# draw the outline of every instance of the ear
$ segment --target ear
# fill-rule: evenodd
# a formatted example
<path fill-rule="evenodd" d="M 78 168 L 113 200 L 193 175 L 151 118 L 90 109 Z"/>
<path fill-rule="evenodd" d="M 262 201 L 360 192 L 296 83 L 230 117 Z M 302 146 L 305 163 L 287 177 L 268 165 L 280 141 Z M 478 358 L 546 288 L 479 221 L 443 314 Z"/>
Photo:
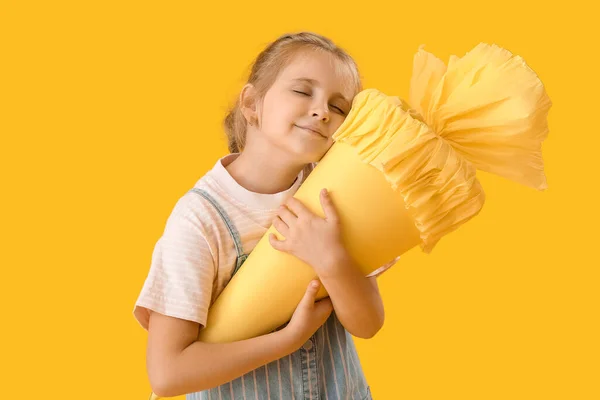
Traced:
<path fill-rule="evenodd" d="M 253 126 L 257 125 L 258 121 L 258 93 L 256 89 L 253 85 L 248 83 L 243 88 L 241 92 L 239 101 L 241 110 L 248 124 Z"/>

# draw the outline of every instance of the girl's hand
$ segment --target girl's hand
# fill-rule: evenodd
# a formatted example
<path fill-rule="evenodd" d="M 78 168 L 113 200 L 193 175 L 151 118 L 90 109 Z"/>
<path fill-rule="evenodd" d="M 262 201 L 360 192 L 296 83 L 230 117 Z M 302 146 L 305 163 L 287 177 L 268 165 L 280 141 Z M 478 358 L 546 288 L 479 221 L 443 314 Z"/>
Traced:
<path fill-rule="evenodd" d="M 320 287 L 320 282 L 317 280 L 312 280 L 289 322 L 283 329 L 288 334 L 295 349 L 300 348 L 325 322 L 333 311 L 332 301 L 327 297 L 319 301 L 315 301 L 318 292 Z"/>
<path fill-rule="evenodd" d="M 326 218 L 321 218 L 313 213 L 297 199 L 291 197 L 281 209 L 273 222 L 274 228 L 286 238 L 279 241 L 274 234 L 270 235 L 270 244 L 277 250 L 290 253 L 313 267 L 319 276 L 328 273 L 329 266 L 336 265 L 337 261 L 346 253 L 341 238 L 340 219 L 327 191 L 323 189 L 320 195 L 321 204 Z"/>

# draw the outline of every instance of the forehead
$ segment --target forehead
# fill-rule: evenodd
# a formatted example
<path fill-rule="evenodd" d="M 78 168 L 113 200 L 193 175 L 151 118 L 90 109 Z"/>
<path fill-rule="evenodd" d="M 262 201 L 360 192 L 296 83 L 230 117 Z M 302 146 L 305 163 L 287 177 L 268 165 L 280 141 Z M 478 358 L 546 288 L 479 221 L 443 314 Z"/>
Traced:
<path fill-rule="evenodd" d="M 355 94 L 354 81 L 350 67 L 331 54 L 321 51 L 316 51 L 301 51 L 291 59 L 287 66 L 282 71 L 280 75 L 279 80 L 289 83 L 293 83 L 299 79 L 307 79 L 324 88 L 332 93 L 338 92 L 348 99 L 352 99 Z"/>

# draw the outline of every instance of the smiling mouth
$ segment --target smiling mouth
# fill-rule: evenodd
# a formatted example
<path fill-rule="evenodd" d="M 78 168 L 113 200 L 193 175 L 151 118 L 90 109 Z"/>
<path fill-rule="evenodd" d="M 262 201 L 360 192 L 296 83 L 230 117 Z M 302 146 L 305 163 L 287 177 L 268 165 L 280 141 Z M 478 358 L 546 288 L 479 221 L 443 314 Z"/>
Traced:
<path fill-rule="evenodd" d="M 313 134 L 325 139 L 327 139 L 327 137 L 321 133 L 308 127 L 306 127 L 295 125 L 297 127 Z"/>

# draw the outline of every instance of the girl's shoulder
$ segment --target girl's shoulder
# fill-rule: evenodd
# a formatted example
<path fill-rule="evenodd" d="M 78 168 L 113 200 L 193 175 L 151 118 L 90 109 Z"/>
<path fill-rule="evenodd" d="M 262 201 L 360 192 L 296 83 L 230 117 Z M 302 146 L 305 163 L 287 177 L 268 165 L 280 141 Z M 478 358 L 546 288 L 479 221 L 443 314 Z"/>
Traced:
<path fill-rule="evenodd" d="M 204 176 L 193 186 L 189 188 L 186 192 L 179 196 L 167 220 L 167 229 L 174 228 L 184 225 L 203 233 L 208 237 L 214 236 L 214 229 L 219 226 L 218 222 L 221 218 L 215 203 L 222 203 L 221 196 L 213 187 L 208 176 Z"/>

